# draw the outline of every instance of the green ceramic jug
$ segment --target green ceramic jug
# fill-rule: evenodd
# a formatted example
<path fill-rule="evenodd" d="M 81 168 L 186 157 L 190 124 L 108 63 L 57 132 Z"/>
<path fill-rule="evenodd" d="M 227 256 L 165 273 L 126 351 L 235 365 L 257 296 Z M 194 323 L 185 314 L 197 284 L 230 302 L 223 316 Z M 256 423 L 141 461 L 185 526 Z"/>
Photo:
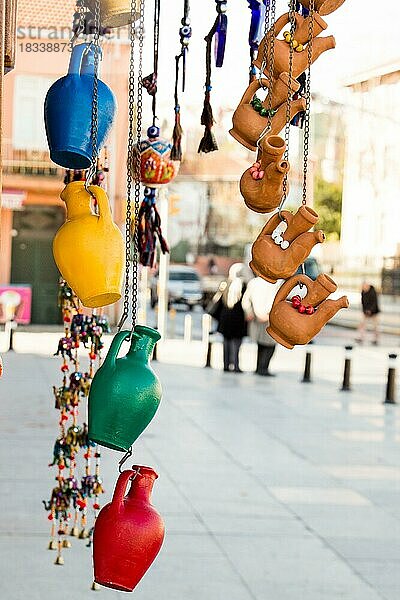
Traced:
<path fill-rule="evenodd" d="M 161 385 L 149 362 L 155 345 L 161 336 L 156 330 L 145 326 L 136 325 L 132 334 L 127 331 L 121 331 L 116 334 L 103 364 L 95 375 L 91 386 L 88 405 L 89 413 L 89 439 L 103 446 L 120 451 L 127 451 L 151 421 L 160 403 L 162 392 Z M 128 341 L 131 337 L 130 349 L 125 356 L 117 359 L 118 354 L 124 341 Z"/>

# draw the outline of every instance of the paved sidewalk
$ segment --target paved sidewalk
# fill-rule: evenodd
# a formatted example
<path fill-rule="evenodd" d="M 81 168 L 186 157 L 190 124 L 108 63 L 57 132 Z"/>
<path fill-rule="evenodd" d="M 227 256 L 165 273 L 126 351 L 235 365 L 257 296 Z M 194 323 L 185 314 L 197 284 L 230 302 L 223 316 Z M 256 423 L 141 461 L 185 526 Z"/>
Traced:
<path fill-rule="evenodd" d="M 299 384 L 305 350 L 279 351 L 272 367 L 279 374 L 273 379 L 260 378 L 249 373 L 236 375 L 214 370 L 160 363 L 154 364 L 164 384 L 164 401 L 152 423 L 135 447 L 135 462 L 152 465 L 160 475 L 155 485 L 154 504 L 165 517 L 167 532 L 165 544 L 154 566 L 135 591 L 136 600 L 364 600 L 398 600 L 400 591 L 400 408 L 382 405 L 386 368 L 386 349 L 364 347 L 356 350 L 353 363 L 353 393 L 338 392 L 343 364 L 343 348 L 320 346 L 314 361 L 314 383 L 307 385 Z M 59 380 L 59 360 L 38 355 L 9 353 L 4 356 L 6 376 L 0 383 L 1 414 L 0 431 L 0 597 L 5 600 L 41 600 L 52 597 L 63 600 L 92 598 L 90 551 L 81 540 L 73 540 L 73 549 L 65 551 L 65 567 L 53 566 L 54 554 L 46 550 L 49 526 L 40 501 L 48 496 L 54 472 L 47 467 L 58 425 L 50 387 Z M 120 454 L 103 450 L 103 474 L 108 498 L 112 492 Z M 105 598 L 124 597 L 122 593 L 103 589 L 99 594 Z M 247 345 L 244 358 L 249 367 L 254 357 L 246 356 L 251 349 Z M 165 358 L 174 359 L 164 346 Z M 36 351 L 44 351 L 44 342 Z"/>

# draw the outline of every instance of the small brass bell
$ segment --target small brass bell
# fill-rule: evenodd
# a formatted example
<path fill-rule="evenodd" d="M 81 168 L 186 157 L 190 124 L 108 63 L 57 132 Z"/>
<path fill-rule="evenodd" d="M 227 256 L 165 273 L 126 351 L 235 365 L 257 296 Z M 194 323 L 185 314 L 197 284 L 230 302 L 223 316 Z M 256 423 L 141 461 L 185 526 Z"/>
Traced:
<path fill-rule="evenodd" d="M 63 548 L 71 548 L 72 545 L 70 541 L 66 539 L 64 539 L 63 542 Z"/>
<path fill-rule="evenodd" d="M 91 587 L 92 592 L 93 591 L 97 591 L 101 590 L 101 586 L 97 583 L 94 580 Z"/>
<path fill-rule="evenodd" d="M 48 545 L 48 550 L 57 550 L 57 542 L 54 540 L 50 540 L 49 544 Z"/>
<path fill-rule="evenodd" d="M 72 526 L 70 532 L 70 536 L 75 537 L 79 537 L 79 530 L 77 526 Z"/>
<path fill-rule="evenodd" d="M 58 555 L 54 563 L 56 565 L 64 565 L 64 558 L 60 555 Z"/>
<path fill-rule="evenodd" d="M 89 534 L 87 530 L 88 529 L 83 528 L 79 534 L 79 539 L 85 539 L 87 538 Z"/>

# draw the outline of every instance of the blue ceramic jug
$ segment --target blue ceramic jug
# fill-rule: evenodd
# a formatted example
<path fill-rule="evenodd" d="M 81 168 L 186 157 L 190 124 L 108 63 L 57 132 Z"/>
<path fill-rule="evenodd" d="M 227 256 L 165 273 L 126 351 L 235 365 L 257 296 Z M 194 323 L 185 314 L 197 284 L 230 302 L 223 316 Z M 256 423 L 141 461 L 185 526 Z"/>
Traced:
<path fill-rule="evenodd" d="M 68 74 L 55 82 L 49 89 L 45 100 L 44 113 L 47 137 L 52 161 L 61 166 L 68 169 L 86 169 L 90 167 L 92 155 L 91 127 L 94 74 L 94 48 L 89 44 L 78 44 L 72 50 Z M 98 150 L 102 147 L 112 126 L 116 110 L 116 99 L 110 88 L 103 82 L 98 79 L 98 125 L 97 146 Z"/>

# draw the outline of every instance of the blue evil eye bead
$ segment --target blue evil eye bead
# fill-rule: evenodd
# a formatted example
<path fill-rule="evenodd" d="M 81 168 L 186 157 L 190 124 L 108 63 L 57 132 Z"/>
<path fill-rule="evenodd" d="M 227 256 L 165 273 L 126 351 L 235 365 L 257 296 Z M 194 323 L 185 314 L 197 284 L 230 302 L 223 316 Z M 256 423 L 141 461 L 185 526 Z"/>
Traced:
<path fill-rule="evenodd" d="M 160 133 L 160 128 L 154 125 L 153 125 L 148 128 L 147 133 L 149 139 L 154 139 L 159 137 Z"/>

